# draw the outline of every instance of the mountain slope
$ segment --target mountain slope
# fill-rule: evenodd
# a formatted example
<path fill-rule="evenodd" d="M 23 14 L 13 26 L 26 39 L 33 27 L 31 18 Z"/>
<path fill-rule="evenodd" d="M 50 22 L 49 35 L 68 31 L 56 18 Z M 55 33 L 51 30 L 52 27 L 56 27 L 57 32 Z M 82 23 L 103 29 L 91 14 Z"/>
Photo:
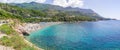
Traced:
<path fill-rule="evenodd" d="M 44 13 L 43 13 L 39 11 L 32 10 L 21 8 L 16 6 L 12 6 L 7 4 L 0 3 L 0 9 L 1 9 L 12 14 L 24 17 L 33 17 L 40 16 L 44 16 Z"/>
<path fill-rule="evenodd" d="M 35 9 L 28 7 L 30 8 L 25 7 L 27 8 L 22 7 L 24 8 L 16 6 L 15 5 L 17 4 L 14 4 L 14 7 L 12 3 L 12 5 L 3 3 L 0 3 L 0 16 L 1 20 L 3 18 L 16 18 L 26 22 L 42 22 L 40 21 L 47 22 L 45 21 L 49 22 L 54 21 L 54 22 L 61 21 L 67 22 L 76 21 L 93 21 L 101 19 L 104 19 L 102 17 L 98 16 L 91 16 L 93 15 L 92 10 L 91 12 L 90 10 L 88 14 L 88 11 L 87 13 L 85 12 L 86 10 L 84 12 L 80 11 L 76 11 L 76 8 L 75 11 L 73 8 L 69 8 L 67 9 L 69 10 L 65 10 L 66 9 L 68 8 L 64 8 L 63 7 L 59 8 L 58 9 L 60 10 L 54 9 L 50 9 L 53 7 L 49 8 L 43 8 L 46 7 L 51 7 L 49 6 L 44 6 L 42 7 L 43 9 L 38 8 L 40 9 Z M 38 4 L 40 3 L 26 3 L 29 5 L 33 4 L 34 6 L 32 7 L 38 7 L 34 5 Z M 71 10 L 68 9 L 73 9 L 74 10 Z M 89 15 L 90 12 L 91 14 L 92 12 L 92 14 Z M 58 5 L 57 7 L 59 7 Z"/>
<path fill-rule="evenodd" d="M 21 17 L 11 13 L 6 11 L 2 9 L 0 9 L 0 19 L 4 19 L 15 18 L 19 18 L 20 20 Z"/>
<path fill-rule="evenodd" d="M 18 6 L 24 8 L 38 10 L 40 10 L 44 12 L 54 12 L 52 11 L 60 12 L 70 15 L 81 16 L 79 15 L 83 16 L 87 16 L 100 19 L 103 19 L 103 17 L 102 17 L 93 11 L 94 10 L 88 9 L 74 8 L 68 7 L 64 8 L 59 6 L 54 5 L 44 4 L 33 2 L 29 3 L 25 3 L 19 4 L 12 3 L 12 5 Z"/>

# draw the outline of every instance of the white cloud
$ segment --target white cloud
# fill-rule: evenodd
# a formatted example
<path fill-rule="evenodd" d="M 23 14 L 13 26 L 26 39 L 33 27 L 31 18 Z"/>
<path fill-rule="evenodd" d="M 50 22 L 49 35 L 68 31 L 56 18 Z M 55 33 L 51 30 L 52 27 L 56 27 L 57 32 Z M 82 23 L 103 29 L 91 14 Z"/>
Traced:
<path fill-rule="evenodd" d="M 27 1 L 29 0 L 0 0 L 0 2 L 7 3 L 22 3 Z"/>
<path fill-rule="evenodd" d="M 47 0 L 0 0 L 0 2 L 7 3 L 21 3 L 28 2 L 26 3 L 34 1 L 39 3 L 43 3 Z"/>
<path fill-rule="evenodd" d="M 53 3 L 53 5 L 58 5 L 64 7 L 69 7 L 67 6 L 74 7 L 82 7 L 84 5 L 83 0 L 54 0 Z"/>
<path fill-rule="evenodd" d="M 35 0 L 35 2 L 42 3 L 43 3 L 47 0 Z"/>
<path fill-rule="evenodd" d="M 65 0 L 54 0 L 52 4 L 55 5 L 64 6 L 62 7 L 67 7 L 67 1 Z"/>
<path fill-rule="evenodd" d="M 53 3 L 50 3 L 54 5 L 58 5 L 63 7 L 82 7 L 84 5 L 83 0 L 51 0 L 51 1 L 53 1 Z M 28 3 L 28 2 L 32 2 L 32 1 L 38 2 L 38 3 L 45 3 L 46 1 L 48 1 L 48 0 L 0 0 L 0 2 L 3 2 L 3 3 L 24 3 L 24 2 L 27 2 Z M 50 0 L 49 0 L 50 1 Z"/>

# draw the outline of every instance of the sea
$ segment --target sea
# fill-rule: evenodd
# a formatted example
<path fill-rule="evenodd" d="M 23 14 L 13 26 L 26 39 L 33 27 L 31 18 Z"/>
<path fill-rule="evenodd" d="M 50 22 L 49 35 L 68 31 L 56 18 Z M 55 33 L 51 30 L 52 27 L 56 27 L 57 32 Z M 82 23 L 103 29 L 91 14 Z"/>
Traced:
<path fill-rule="evenodd" d="M 118 20 L 108 20 L 104 21 L 100 21 L 86 22 L 72 22 L 74 23 L 70 22 L 72 23 L 67 22 L 59 24 L 49 26 L 39 30 L 31 33 L 30 36 L 27 37 L 28 40 L 37 46 L 46 50 L 120 50 L 120 21 Z"/>

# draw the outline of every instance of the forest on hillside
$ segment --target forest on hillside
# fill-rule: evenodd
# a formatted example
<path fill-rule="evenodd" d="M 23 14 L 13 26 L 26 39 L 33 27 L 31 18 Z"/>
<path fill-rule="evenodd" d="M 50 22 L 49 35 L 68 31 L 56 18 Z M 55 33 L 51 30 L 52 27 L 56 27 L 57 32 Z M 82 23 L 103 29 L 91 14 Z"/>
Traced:
<path fill-rule="evenodd" d="M 21 8 L 21 7 L 10 5 L 11 4 L 0 3 L 0 19 L 2 19 L 15 18 L 20 20 L 24 22 L 58 22 L 59 21 L 66 22 L 81 21 L 94 21 L 99 19 L 100 18 L 95 18 L 85 15 L 79 15 L 73 14 L 71 15 L 67 13 L 62 11 L 63 12 L 60 11 L 47 9 L 46 11 L 31 9 Z"/>

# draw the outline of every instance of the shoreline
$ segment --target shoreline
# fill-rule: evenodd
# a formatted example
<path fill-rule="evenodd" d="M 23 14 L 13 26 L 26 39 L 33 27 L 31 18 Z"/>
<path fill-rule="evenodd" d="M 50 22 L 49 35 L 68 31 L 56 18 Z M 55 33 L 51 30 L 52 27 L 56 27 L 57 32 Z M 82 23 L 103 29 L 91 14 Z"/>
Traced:
<path fill-rule="evenodd" d="M 33 47 L 38 50 L 45 50 L 43 49 L 38 47 L 29 41 L 24 38 L 24 41 L 32 47 Z"/>
<path fill-rule="evenodd" d="M 19 27 L 15 30 L 20 33 L 22 34 L 20 35 L 24 37 L 24 35 L 21 33 L 26 32 L 28 34 L 32 34 L 30 33 L 41 29 L 49 26 L 63 23 L 64 22 L 42 22 L 38 23 L 24 23 L 21 25 L 16 26 Z M 24 41 L 30 45 L 31 46 L 32 46 L 38 50 L 45 50 L 43 49 L 38 47 L 34 44 L 29 41 L 25 38 L 24 39 Z"/>
<path fill-rule="evenodd" d="M 24 31 L 30 34 L 30 33 L 44 28 L 52 25 L 55 25 L 60 24 L 65 22 L 41 22 L 39 23 L 27 23 L 17 24 L 17 25 L 14 29 L 21 34 L 18 34 L 22 37 L 24 37 L 22 33 L 22 31 Z M 31 46 L 37 49 L 38 50 L 45 50 L 41 48 L 40 48 L 26 39 L 27 38 L 22 39 L 28 44 L 30 45 L 28 46 Z M 6 36 L 8 35 L 3 34 L 2 35 L 0 31 L 1 36 L 0 34 L 0 37 Z M 2 46 L 1 44 L 0 48 Z M 87 22 L 89 21 L 84 21 Z M 82 22 L 82 21 L 81 20 L 81 22 Z M 6 46 L 5 45 L 5 47 L 6 47 Z"/>
<path fill-rule="evenodd" d="M 41 22 L 39 23 L 23 23 L 23 25 L 19 25 L 18 29 L 20 33 L 21 32 L 25 32 L 29 34 L 32 32 L 36 31 L 49 26 L 62 23 L 64 22 Z"/>

